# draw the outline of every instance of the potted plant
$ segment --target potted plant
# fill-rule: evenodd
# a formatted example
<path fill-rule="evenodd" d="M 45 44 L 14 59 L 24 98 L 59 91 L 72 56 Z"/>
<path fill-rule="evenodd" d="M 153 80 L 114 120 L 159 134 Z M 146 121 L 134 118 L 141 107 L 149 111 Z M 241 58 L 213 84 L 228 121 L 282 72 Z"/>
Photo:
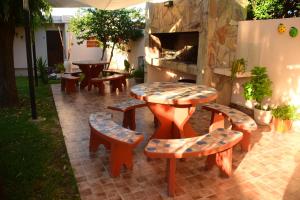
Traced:
<path fill-rule="evenodd" d="M 273 125 L 276 132 L 284 133 L 290 131 L 292 128 L 293 120 L 299 119 L 299 115 L 297 114 L 297 110 L 296 106 L 290 105 L 282 105 L 272 110 L 273 120 Z"/>
<path fill-rule="evenodd" d="M 140 67 L 136 69 L 132 72 L 132 76 L 134 77 L 136 83 L 143 83 L 144 81 L 144 72 L 143 68 L 140 68 Z"/>
<path fill-rule="evenodd" d="M 272 119 L 272 115 L 271 110 L 269 106 L 262 105 L 263 100 L 268 97 L 272 97 L 272 82 L 269 78 L 265 67 L 257 66 L 251 70 L 251 79 L 243 85 L 244 91 L 244 96 L 246 100 L 255 100 L 254 113 L 254 118 L 257 123 L 261 125 L 268 125 Z"/>
<path fill-rule="evenodd" d="M 244 73 L 246 70 L 246 60 L 243 58 L 238 59 L 234 60 L 231 66 L 231 78 L 232 80 L 236 78 L 236 75 L 240 73 Z"/>

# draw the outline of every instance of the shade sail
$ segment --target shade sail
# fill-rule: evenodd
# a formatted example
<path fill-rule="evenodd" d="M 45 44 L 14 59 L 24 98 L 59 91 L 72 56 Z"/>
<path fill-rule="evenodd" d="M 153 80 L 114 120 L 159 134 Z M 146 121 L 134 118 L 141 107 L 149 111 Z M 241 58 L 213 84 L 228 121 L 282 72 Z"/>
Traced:
<path fill-rule="evenodd" d="M 48 0 L 50 4 L 54 7 L 93 7 L 101 9 L 111 10 L 123 8 L 146 2 L 146 0 Z"/>

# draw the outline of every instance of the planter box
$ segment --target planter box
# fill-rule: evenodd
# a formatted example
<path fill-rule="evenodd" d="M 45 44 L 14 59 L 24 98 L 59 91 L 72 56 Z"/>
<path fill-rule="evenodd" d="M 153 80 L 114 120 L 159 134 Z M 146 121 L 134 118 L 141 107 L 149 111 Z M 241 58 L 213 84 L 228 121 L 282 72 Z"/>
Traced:
<path fill-rule="evenodd" d="M 291 131 L 292 129 L 293 121 L 291 120 L 284 120 L 276 118 L 273 118 L 273 121 L 274 131 L 281 133 L 285 133 Z"/>

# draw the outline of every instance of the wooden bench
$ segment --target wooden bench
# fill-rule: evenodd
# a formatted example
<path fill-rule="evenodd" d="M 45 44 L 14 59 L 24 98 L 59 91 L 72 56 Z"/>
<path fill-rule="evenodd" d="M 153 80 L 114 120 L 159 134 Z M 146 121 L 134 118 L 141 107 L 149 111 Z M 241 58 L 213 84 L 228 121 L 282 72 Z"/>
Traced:
<path fill-rule="evenodd" d="M 111 149 L 110 160 L 110 173 L 112 177 L 120 176 L 120 171 L 123 164 L 128 169 L 133 169 L 133 149 L 144 139 L 142 134 L 122 127 L 111 120 L 112 115 L 104 112 L 97 112 L 99 113 L 94 113 L 90 115 L 89 120 L 90 130 L 91 128 L 90 137 L 90 143 L 89 148 L 90 152 L 95 152 L 101 144 L 107 149 Z"/>
<path fill-rule="evenodd" d="M 209 104 L 205 104 L 202 108 L 204 109 L 212 112 L 210 130 L 211 131 L 217 128 L 221 128 L 224 127 L 224 119 L 225 117 L 229 120 L 232 125 L 232 129 L 234 130 L 241 131 L 243 134 L 243 138 L 241 142 L 241 146 L 242 150 L 246 152 L 250 150 L 251 148 L 251 133 L 257 129 L 257 125 L 253 119 L 251 117 L 244 113 L 235 109 L 222 105 L 215 103 L 211 103 Z"/>
<path fill-rule="evenodd" d="M 114 74 L 119 74 L 124 75 L 124 80 L 123 78 L 122 83 L 125 87 L 127 85 L 126 80 L 126 78 L 128 78 L 130 74 L 128 71 L 116 69 L 104 69 L 103 72 L 106 72 Z"/>
<path fill-rule="evenodd" d="M 136 129 L 135 116 L 135 109 L 137 108 L 144 107 L 146 106 L 146 102 L 139 100 L 130 98 L 130 99 L 118 103 L 107 107 L 110 109 L 123 112 L 124 113 L 123 118 L 123 127 L 126 128 L 131 128 L 129 129 L 134 130 Z"/>
<path fill-rule="evenodd" d="M 232 171 L 232 150 L 233 146 L 237 144 L 242 138 L 242 133 L 237 131 L 231 130 L 227 130 L 220 128 L 208 134 L 202 136 L 180 139 L 154 139 L 150 140 L 144 151 L 146 155 L 150 158 L 167 158 L 167 169 L 168 189 L 168 193 L 171 197 L 175 195 L 175 185 L 176 159 L 194 157 L 208 156 L 205 165 L 205 170 L 210 170 L 214 165 L 218 166 L 220 171 L 220 175 L 227 177 L 231 175 Z"/>
<path fill-rule="evenodd" d="M 99 94 L 104 94 L 104 81 L 110 81 L 111 83 L 111 91 L 114 92 L 115 92 L 117 88 L 121 93 L 123 91 L 122 86 L 123 81 L 125 76 L 124 75 L 116 74 L 114 75 L 104 77 L 94 78 L 93 78 L 89 81 L 88 90 L 90 91 L 93 85 L 97 87 L 99 90 Z"/>
<path fill-rule="evenodd" d="M 73 76 L 69 74 L 64 74 L 63 76 L 62 74 L 61 81 L 61 89 L 62 91 L 66 91 L 67 94 L 69 94 L 73 92 L 76 92 L 76 85 L 77 85 L 80 78 L 78 77 Z"/>

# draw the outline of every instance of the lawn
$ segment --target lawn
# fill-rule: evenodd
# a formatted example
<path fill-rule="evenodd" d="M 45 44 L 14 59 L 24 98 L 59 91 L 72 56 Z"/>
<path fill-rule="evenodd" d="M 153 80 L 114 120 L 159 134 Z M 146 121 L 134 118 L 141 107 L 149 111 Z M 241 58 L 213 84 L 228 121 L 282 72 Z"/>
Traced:
<path fill-rule="evenodd" d="M 62 133 L 52 95 L 50 85 L 46 85 L 40 84 L 36 91 L 37 107 L 39 120 L 35 121 L 31 120 L 30 104 L 28 94 L 28 83 L 27 78 L 21 77 L 17 77 L 17 83 L 20 100 L 20 106 L 16 108 L 6 109 L 0 109 L 0 199 L 70 199 L 80 199 L 76 183 L 67 153 Z"/>

